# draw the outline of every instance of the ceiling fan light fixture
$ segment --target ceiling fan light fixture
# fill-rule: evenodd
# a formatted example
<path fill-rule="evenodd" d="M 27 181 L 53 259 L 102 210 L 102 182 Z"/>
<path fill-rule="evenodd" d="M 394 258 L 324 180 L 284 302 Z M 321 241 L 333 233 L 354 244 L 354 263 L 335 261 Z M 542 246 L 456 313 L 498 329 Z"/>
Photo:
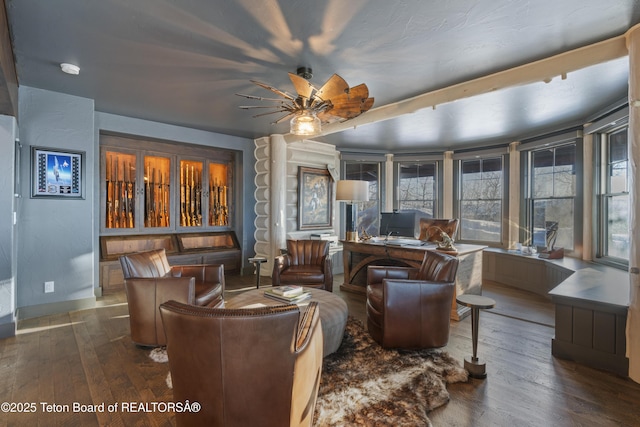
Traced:
<path fill-rule="evenodd" d="M 314 112 L 306 109 L 297 114 L 293 117 L 290 122 L 290 133 L 297 135 L 306 135 L 306 136 L 319 134 L 321 131 L 321 122 Z"/>

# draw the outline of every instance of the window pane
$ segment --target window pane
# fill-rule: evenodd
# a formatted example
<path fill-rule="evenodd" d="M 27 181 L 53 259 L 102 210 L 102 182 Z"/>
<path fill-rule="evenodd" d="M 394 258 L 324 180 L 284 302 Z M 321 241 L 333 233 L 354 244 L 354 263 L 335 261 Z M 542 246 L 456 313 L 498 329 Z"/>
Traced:
<path fill-rule="evenodd" d="M 612 133 L 609 137 L 610 144 L 609 145 L 609 161 L 612 162 L 624 161 L 628 160 L 627 147 L 627 128 L 624 129 L 615 133 Z"/>
<path fill-rule="evenodd" d="M 501 220 L 502 216 L 501 207 L 501 201 L 462 201 L 461 206 L 462 213 L 461 218 L 460 231 L 461 239 L 466 240 L 471 240 L 501 242 Z"/>
<path fill-rule="evenodd" d="M 553 195 L 557 197 L 575 196 L 575 177 L 573 165 L 569 166 L 560 166 L 556 167 L 556 171 L 554 175 L 554 188 Z"/>
<path fill-rule="evenodd" d="M 460 205 L 460 238 L 465 240 L 501 242 L 502 205 L 503 191 L 503 181 L 502 158 L 499 157 L 462 162 L 461 196 Z"/>
<path fill-rule="evenodd" d="M 628 173 L 627 169 L 628 163 L 627 161 L 622 161 L 611 164 L 609 168 L 610 174 L 609 193 L 619 193 L 627 191 L 628 186 L 627 185 L 628 181 L 627 177 Z"/>
<path fill-rule="evenodd" d="M 553 150 L 542 150 L 533 152 L 532 191 L 532 198 L 549 197 L 553 195 Z"/>
<path fill-rule="evenodd" d="M 364 229 L 368 235 L 378 236 L 379 222 L 379 205 L 378 201 L 379 167 L 379 163 L 357 163 L 349 163 L 345 165 L 345 179 L 354 180 L 363 180 L 369 182 L 369 202 L 358 202 L 357 219 L 358 235 Z"/>
<path fill-rule="evenodd" d="M 629 225 L 628 221 L 629 215 L 629 199 L 627 195 L 607 197 L 607 209 L 608 213 L 607 224 L 607 251 L 609 256 L 625 259 L 629 259 Z"/>
<path fill-rule="evenodd" d="M 399 176 L 398 197 L 400 210 L 415 209 L 425 212 L 433 216 L 434 204 L 436 189 L 436 167 L 435 163 L 409 163 L 405 164 L 399 164 Z"/>
<path fill-rule="evenodd" d="M 547 222 L 558 222 L 558 228 L 557 239 L 555 243 L 555 247 L 561 247 L 572 251 L 574 247 L 574 202 L 573 198 L 567 198 L 565 199 L 547 199 L 535 200 L 533 203 L 533 244 L 537 246 L 546 246 L 546 226 Z"/>

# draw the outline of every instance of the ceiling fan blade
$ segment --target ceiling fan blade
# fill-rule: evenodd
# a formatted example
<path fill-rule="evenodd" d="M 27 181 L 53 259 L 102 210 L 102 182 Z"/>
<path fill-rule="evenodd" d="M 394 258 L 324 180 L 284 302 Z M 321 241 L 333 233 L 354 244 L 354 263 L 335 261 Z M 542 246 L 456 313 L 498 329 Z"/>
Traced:
<path fill-rule="evenodd" d="M 250 99 L 264 101 L 272 101 L 280 103 L 282 103 L 286 102 L 285 100 L 278 98 L 268 98 L 251 95 L 239 93 L 236 93 L 235 95 L 244 97 Z"/>
<path fill-rule="evenodd" d="M 352 98 L 354 98 L 365 99 L 369 97 L 369 93 L 367 85 L 363 83 L 349 89 L 348 95 Z"/>
<path fill-rule="evenodd" d="M 336 96 L 349 92 L 349 87 L 347 83 L 343 78 L 336 74 L 333 74 L 329 80 L 317 91 L 314 97 L 314 105 L 317 99 L 324 100 L 329 100 Z"/>
<path fill-rule="evenodd" d="M 272 124 L 277 124 L 293 116 L 295 114 L 292 112 L 288 112 L 287 114 L 283 116 L 276 120 L 277 121 L 272 122 Z"/>
<path fill-rule="evenodd" d="M 311 98 L 313 92 L 317 90 L 309 81 L 302 77 L 292 73 L 288 73 L 291 80 L 298 95 L 302 97 L 307 99 Z"/>
<path fill-rule="evenodd" d="M 288 93 L 284 91 L 282 91 L 278 89 L 261 82 L 253 80 L 251 80 L 251 82 L 263 88 L 271 91 L 283 97 L 292 101 L 296 98 L 295 97 Z"/>

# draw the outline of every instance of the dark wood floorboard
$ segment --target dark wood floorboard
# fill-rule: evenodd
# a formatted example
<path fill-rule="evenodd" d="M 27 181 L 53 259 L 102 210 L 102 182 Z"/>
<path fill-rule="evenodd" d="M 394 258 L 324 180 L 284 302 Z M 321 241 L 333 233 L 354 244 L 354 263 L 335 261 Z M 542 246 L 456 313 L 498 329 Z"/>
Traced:
<path fill-rule="evenodd" d="M 498 301 L 495 309 L 481 312 L 478 355 L 487 362 L 488 379 L 449 385 L 450 402 L 428 414 L 435 426 L 640 426 L 640 385 L 619 376 L 555 358 L 551 354 L 554 316 L 552 303 L 544 297 L 503 286 L 487 285 L 482 292 Z M 97 308 L 20 321 L 17 337 L 0 340 L 0 402 L 37 403 L 36 413 L 0 413 L 0 426 L 173 426 L 173 414 L 161 412 L 81 412 L 44 413 L 41 402 L 60 405 L 135 402 L 170 402 L 173 396 L 165 384 L 167 367 L 148 358 L 149 350 L 136 347 L 129 339 L 128 311 L 124 291 L 98 298 Z M 472 351 L 470 318 L 452 323 L 450 340 L 445 350 L 461 362 Z M 335 275 L 334 292 L 347 302 L 351 315 L 366 323 L 365 296 L 339 291 L 342 275 Z M 227 297 L 255 287 L 255 276 L 227 276 Z M 270 277 L 261 277 L 261 287 L 270 286 Z"/>

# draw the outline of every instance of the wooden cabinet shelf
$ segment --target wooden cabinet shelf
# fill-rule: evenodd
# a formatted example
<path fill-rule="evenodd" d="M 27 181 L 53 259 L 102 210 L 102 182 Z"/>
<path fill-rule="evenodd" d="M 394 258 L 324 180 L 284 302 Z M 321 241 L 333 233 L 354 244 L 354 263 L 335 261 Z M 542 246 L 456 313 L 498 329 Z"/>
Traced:
<path fill-rule="evenodd" d="M 122 290 L 124 283 L 119 257 L 126 254 L 156 249 L 165 249 L 170 264 L 175 265 L 198 264 L 224 264 L 225 274 L 238 274 L 241 267 L 241 255 L 240 246 L 234 231 L 223 231 L 223 232 L 146 235 L 106 236 L 100 237 L 100 283 L 104 293 Z"/>

